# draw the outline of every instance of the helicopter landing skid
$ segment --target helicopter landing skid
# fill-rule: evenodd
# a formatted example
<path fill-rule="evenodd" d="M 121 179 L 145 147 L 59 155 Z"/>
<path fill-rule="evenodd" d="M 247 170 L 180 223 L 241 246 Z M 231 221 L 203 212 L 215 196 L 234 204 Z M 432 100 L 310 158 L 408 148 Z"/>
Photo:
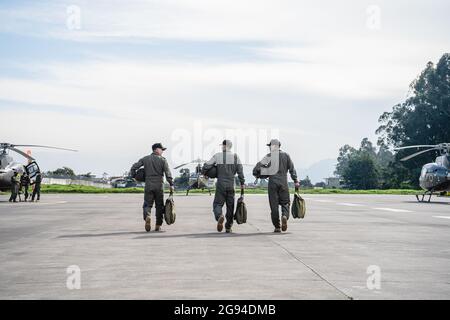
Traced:
<path fill-rule="evenodd" d="M 421 199 L 420 200 L 419 195 L 415 195 L 418 202 L 426 202 L 430 203 L 432 195 L 433 195 L 433 191 L 427 191 L 421 195 Z M 426 201 L 424 200 L 427 195 L 429 195 L 428 201 Z"/>

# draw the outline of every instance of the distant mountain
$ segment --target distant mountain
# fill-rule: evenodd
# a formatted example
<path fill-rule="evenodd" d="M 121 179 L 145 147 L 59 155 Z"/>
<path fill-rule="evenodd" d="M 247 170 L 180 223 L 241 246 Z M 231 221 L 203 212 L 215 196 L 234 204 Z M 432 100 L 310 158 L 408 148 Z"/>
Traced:
<path fill-rule="evenodd" d="M 337 163 L 337 159 L 325 159 L 317 162 L 313 164 L 307 168 L 301 168 L 297 169 L 298 174 L 303 180 L 308 175 L 313 184 L 324 181 L 324 178 L 330 177 L 334 175 L 335 167 Z"/>

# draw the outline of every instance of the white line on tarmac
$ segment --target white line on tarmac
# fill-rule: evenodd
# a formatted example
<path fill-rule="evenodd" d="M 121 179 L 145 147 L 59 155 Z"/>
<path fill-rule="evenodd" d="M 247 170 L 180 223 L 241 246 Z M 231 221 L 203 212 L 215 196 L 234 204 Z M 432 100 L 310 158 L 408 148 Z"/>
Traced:
<path fill-rule="evenodd" d="M 363 207 L 366 206 L 361 204 L 347 203 L 337 203 L 337 205 L 347 206 L 354 207 Z"/>
<path fill-rule="evenodd" d="M 324 200 L 314 199 L 314 201 L 325 203 L 331 203 L 334 201 L 328 200 Z"/>
<path fill-rule="evenodd" d="M 449 219 L 450 219 L 450 216 L 433 216 L 434 218 Z"/>
<path fill-rule="evenodd" d="M 414 212 L 413 211 L 401 209 L 385 208 L 372 208 L 372 209 L 385 211 L 394 212 L 410 213 Z"/>

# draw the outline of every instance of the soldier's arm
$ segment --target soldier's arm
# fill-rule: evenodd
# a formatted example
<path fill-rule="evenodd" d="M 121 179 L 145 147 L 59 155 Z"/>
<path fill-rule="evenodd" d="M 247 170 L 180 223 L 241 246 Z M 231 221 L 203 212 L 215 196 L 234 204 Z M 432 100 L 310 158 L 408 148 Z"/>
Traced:
<path fill-rule="evenodd" d="M 294 183 L 298 183 L 298 178 L 296 170 L 294 166 L 294 164 L 289 154 L 288 156 L 288 169 L 291 177 L 294 182 Z"/>
<path fill-rule="evenodd" d="M 245 177 L 243 171 L 243 166 L 238 156 L 237 157 L 237 172 L 238 176 L 241 186 L 245 184 Z"/>
<path fill-rule="evenodd" d="M 132 165 L 131 170 L 130 168 L 130 172 L 131 176 L 135 176 L 137 170 L 143 166 L 144 165 L 143 158 L 139 160 L 139 161 Z"/>
<path fill-rule="evenodd" d="M 166 159 L 164 159 L 164 172 L 166 179 L 170 186 L 173 186 L 173 179 L 168 163 Z"/>

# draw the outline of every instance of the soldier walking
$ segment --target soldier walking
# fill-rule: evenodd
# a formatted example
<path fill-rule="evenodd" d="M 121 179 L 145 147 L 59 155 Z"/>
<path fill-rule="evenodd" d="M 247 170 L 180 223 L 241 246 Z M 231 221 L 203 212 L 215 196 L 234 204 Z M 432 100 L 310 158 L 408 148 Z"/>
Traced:
<path fill-rule="evenodd" d="M 155 143 L 152 147 L 152 154 L 144 157 L 134 164 L 133 165 L 130 170 L 131 176 L 135 176 L 138 169 L 144 166 L 145 176 L 145 186 L 143 212 L 143 217 L 145 221 L 145 230 L 150 233 L 151 229 L 151 210 L 154 203 L 156 208 L 156 220 L 155 231 L 161 231 L 161 227 L 163 223 L 164 205 L 164 176 L 169 184 L 172 192 L 174 190 L 172 174 L 169 168 L 167 160 L 161 156 L 166 149 L 161 143 Z"/>
<path fill-rule="evenodd" d="M 243 166 L 237 154 L 231 152 L 232 144 L 231 140 L 224 140 L 222 143 L 222 151 L 214 155 L 204 166 L 204 171 L 208 171 L 215 166 L 217 167 L 217 180 L 215 198 L 213 204 L 213 210 L 215 218 L 217 222 L 217 231 L 222 232 L 225 219 L 223 215 L 222 209 L 225 203 L 226 205 L 226 222 L 225 227 L 227 233 L 231 233 L 232 229 L 235 203 L 235 176 L 238 175 L 239 180 L 242 190 L 245 185 L 245 178 L 243 172 Z"/>
<path fill-rule="evenodd" d="M 294 165 L 289 154 L 280 149 L 281 145 L 280 141 L 274 138 L 267 146 L 269 147 L 271 152 L 262 159 L 256 166 L 253 171 L 253 173 L 257 178 L 260 174 L 269 176 L 268 191 L 271 213 L 272 222 L 275 228 L 274 232 L 277 233 L 287 230 L 287 223 L 289 218 L 290 204 L 290 198 L 287 175 L 288 171 L 295 184 L 296 189 L 300 186 Z M 281 205 L 281 227 L 280 224 L 280 219 L 279 208 Z"/>

